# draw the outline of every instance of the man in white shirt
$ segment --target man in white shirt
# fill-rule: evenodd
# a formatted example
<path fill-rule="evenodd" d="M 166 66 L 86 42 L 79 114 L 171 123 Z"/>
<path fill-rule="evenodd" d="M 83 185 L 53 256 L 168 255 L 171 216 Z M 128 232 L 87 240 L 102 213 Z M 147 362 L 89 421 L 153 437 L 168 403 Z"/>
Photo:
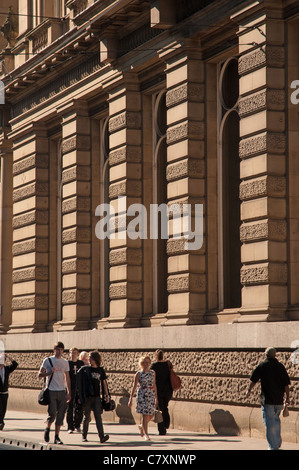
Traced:
<path fill-rule="evenodd" d="M 63 343 L 59 342 L 55 344 L 53 349 L 54 355 L 49 358 L 45 358 L 39 372 L 39 378 L 43 378 L 46 377 L 47 383 L 50 393 L 50 403 L 48 406 L 48 411 L 47 426 L 44 433 L 44 438 L 46 442 L 49 442 L 50 430 L 51 425 L 55 420 L 55 435 L 54 444 L 63 444 L 59 437 L 60 428 L 62 426 L 66 410 L 66 403 L 70 400 L 71 386 L 69 372 L 69 364 L 67 360 L 62 357 L 64 351 L 64 347 Z"/>

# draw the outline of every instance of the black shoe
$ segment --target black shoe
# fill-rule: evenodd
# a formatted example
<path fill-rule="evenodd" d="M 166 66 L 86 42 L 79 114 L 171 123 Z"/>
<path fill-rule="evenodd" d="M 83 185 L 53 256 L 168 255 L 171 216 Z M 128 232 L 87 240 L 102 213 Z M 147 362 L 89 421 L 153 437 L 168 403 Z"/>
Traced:
<path fill-rule="evenodd" d="M 102 443 L 106 443 L 104 442 L 108 441 L 109 437 L 109 435 L 104 435 L 104 436 L 100 438 L 100 442 Z"/>
<path fill-rule="evenodd" d="M 63 445 L 63 443 L 59 437 L 60 436 L 55 436 L 54 443 L 55 444 Z"/>
<path fill-rule="evenodd" d="M 49 442 L 50 436 L 50 429 L 48 428 L 46 428 L 44 432 L 44 438 L 45 442 Z"/>
<path fill-rule="evenodd" d="M 82 440 L 83 442 L 87 442 L 87 437 L 83 436 L 82 435 Z"/>

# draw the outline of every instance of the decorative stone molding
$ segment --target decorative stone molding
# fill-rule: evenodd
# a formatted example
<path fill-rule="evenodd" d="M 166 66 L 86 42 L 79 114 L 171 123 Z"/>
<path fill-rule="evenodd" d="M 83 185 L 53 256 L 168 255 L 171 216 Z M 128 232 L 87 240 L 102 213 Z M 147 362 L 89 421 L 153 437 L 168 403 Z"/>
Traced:
<path fill-rule="evenodd" d="M 23 215 L 14 217 L 13 220 L 13 227 L 14 229 L 22 227 L 28 225 L 36 223 L 37 224 L 48 224 L 48 211 L 35 210 Z"/>
<path fill-rule="evenodd" d="M 73 181 L 90 181 L 91 174 L 91 170 L 89 166 L 79 165 L 77 165 L 73 167 L 62 172 L 62 182 L 65 183 Z"/>
<path fill-rule="evenodd" d="M 63 141 L 62 144 L 62 153 L 66 153 L 70 151 L 75 149 L 77 145 L 77 141 L 76 136 L 74 136 L 70 138 Z"/>
<path fill-rule="evenodd" d="M 43 309 L 47 309 L 48 305 L 48 296 L 46 295 L 38 295 L 34 294 L 34 295 L 23 297 L 14 297 L 12 300 L 12 306 L 13 310 L 34 309 L 32 308 Z"/>
<path fill-rule="evenodd" d="M 170 90 L 166 94 L 166 104 L 168 108 L 169 108 L 178 104 L 181 102 L 188 101 L 188 102 L 193 101 L 198 101 L 200 102 L 204 100 L 204 90 L 205 92 L 204 84 L 188 83 L 184 83 L 184 84 Z"/>
<path fill-rule="evenodd" d="M 257 154 L 266 152 L 283 154 L 285 152 L 286 142 L 286 138 L 285 134 L 268 132 L 262 134 L 244 139 L 241 140 L 239 146 L 239 154 L 241 158 L 246 158 Z"/>
<path fill-rule="evenodd" d="M 206 282 L 205 275 L 187 273 L 183 274 L 173 275 L 169 276 L 167 282 L 167 290 L 169 293 L 184 292 L 204 292 L 206 288 Z"/>
<path fill-rule="evenodd" d="M 62 264 L 62 270 L 63 274 L 72 273 L 81 273 L 85 274 L 86 273 L 90 273 L 90 261 L 89 259 L 85 259 L 75 258 L 77 259 L 69 260 L 64 260 Z"/>
<path fill-rule="evenodd" d="M 185 240 L 183 239 L 170 239 L 168 240 L 167 241 L 167 254 L 170 255 L 174 255 L 183 254 L 187 253 L 187 250 L 185 248 Z"/>
<path fill-rule="evenodd" d="M 112 183 L 109 187 L 109 198 L 112 199 L 116 198 L 120 196 L 135 196 L 140 197 L 142 193 L 142 188 L 141 181 L 137 180 L 127 179 L 120 182 L 113 184 Z"/>
<path fill-rule="evenodd" d="M 88 289 L 82 289 L 78 288 L 80 289 L 74 289 L 64 290 L 62 294 L 62 303 L 65 304 L 90 304 L 90 290 Z"/>
<path fill-rule="evenodd" d="M 133 112 L 125 111 L 120 114 L 114 117 L 111 117 L 109 121 L 109 132 L 115 132 L 120 130 L 124 128 L 132 128 L 136 129 L 141 127 L 141 116 L 139 112 Z"/>
<path fill-rule="evenodd" d="M 123 264 L 140 265 L 142 261 L 142 254 L 140 250 L 138 249 L 125 247 L 120 249 L 111 250 L 109 254 L 109 258 L 110 264 L 114 266 Z"/>
<path fill-rule="evenodd" d="M 260 48 L 255 51 L 251 53 L 244 55 L 239 58 L 238 69 L 239 75 L 243 75 L 247 73 L 251 72 L 255 69 L 265 65 L 266 61 L 266 54 L 263 48 Z"/>
<path fill-rule="evenodd" d="M 13 282 L 15 283 L 33 280 L 40 281 L 47 281 L 48 279 L 48 267 L 38 266 L 34 267 L 32 267 L 24 269 L 16 270 L 14 271 L 12 276 L 13 278 Z"/>
<path fill-rule="evenodd" d="M 264 109 L 273 110 L 278 110 L 282 111 L 285 107 L 285 94 L 284 90 L 264 90 L 259 92 L 258 92 L 240 99 L 238 104 L 240 117 L 244 117 L 252 113 L 260 111 Z"/>
<path fill-rule="evenodd" d="M 76 196 L 74 197 L 63 201 L 62 206 L 62 214 L 64 214 L 76 211 L 83 211 L 85 212 L 90 210 L 90 198 L 82 196 Z"/>
<path fill-rule="evenodd" d="M 14 244 L 13 247 L 13 254 L 14 256 L 27 253 L 34 252 L 48 252 L 48 239 L 46 238 L 36 238 L 34 239 Z"/>
<path fill-rule="evenodd" d="M 261 265 L 243 266 L 241 269 L 241 273 L 240 277 L 242 285 L 252 285 L 274 283 L 283 284 L 287 283 L 287 264 L 271 263 Z"/>
<path fill-rule="evenodd" d="M 274 46 L 266 45 L 268 46 L 263 46 L 255 51 L 242 56 L 239 59 L 238 71 L 241 76 L 251 72 L 267 64 L 270 67 L 283 67 L 285 63 L 285 52 L 283 47 L 278 46 Z"/>
<path fill-rule="evenodd" d="M 123 282 L 119 283 L 112 283 L 109 287 L 109 293 L 110 299 L 120 299 L 124 298 L 133 299 L 141 299 L 142 297 L 142 287 L 141 283 Z"/>
<path fill-rule="evenodd" d="M 173 181 L 177 179 L 186 177 L 188 176 L 194 178 L 203 178 L 205 174 L 205 164 L 204 160 L 187 159 L 189 160 L 180 161 L 173 164 L 169 164 L 167 167 L 166 174 L 167 181 Z"/>
<path fill-rule="evenodd" d="M 189 138 L 190 139 L 200 140 L 204 138 L 204 122 L 192 121 L 186 121 L 179 124 L 168 128 L 167 133 L 167 144 L 172 144 L 178 141 Z"/>
<path fill-rule="evenodd" d="M 79 227 L 74 227 L 68 230 L 64 230 L 62 234 L 62 240 L 63 244 L 71 243 L 75 241 L 80 242 L 90 242 L 91 238 L 91 232 L 89 228 Z"/>
<path fill-rule="evenodd" d="M 274 241 L 285 241 L 287 236 L 287 224 L 285 220 L 267 220 L 246 224 L 242 224 L 240 228 L 240 238 L 242 242 L 246 242 L 262 240 L 266 239 Z"/>
<path fill-rule="evenodd" d="M 141 147 L 125 146 L 118 149 L 111 151 L 109 155 L 109 166 L 113 166 L 124 162 L 141 162 Z"/>
<path fill-rule="evenodd" d="M 260 178 L 248 181 L 242 182 L 240 185 L 240 200 L 246 200 L 251 199 L 257 197 L 267 196 L 271 197 L 284 197 L 286 193 L 286 181 L 284 177 L 266 176 Z"/>
<path fill-rule="evenodd" d="M 34 183 L 27 185 L 26 186 L 19 189 L 17 189 L 13 190 L 13 202 L 15 202 L 34 196 L 47 196 L 49 192 L 49 187 L 48 183 L 44 182 L 34 182 Z"/>
<path fill-rule="evenodd" d="M 13 175 L 15 176 L 28 170 L 32 168 L 40 169 L 48 169 L 49 163 L 49 158 L 47 154 L 35 154 L 14 163 L 13 166 Z"/>

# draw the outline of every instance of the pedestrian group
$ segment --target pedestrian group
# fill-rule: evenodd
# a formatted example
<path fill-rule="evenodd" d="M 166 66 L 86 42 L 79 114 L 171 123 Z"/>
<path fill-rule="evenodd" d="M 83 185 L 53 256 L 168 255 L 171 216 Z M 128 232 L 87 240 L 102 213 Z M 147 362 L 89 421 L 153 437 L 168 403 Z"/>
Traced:
<path fill-rule="evenodd" d="M 104 443 L 109 439 L 109 435 L 104 433 L 102 418 L 103 408 L 109 407 L 113 410 L 111 397 L 109 392 L 106 373 L 101 364 L 101 357 L 98 351 L 86 352 L 74 347 L 70 349 L 68 360 L 63 357 L 64 347 L 63 342 L 57 342 L 53 349 L 53 355 L 44 359 L 39 371 L 38 376 L 46 381 L 50 397 L 48 408 L 47 426 L 44 431 L 44 440 L 49 443 L 51 426 L 55 422 L 54 444 L 62 444 L 60 437 L 60 430 L 66 414 L 66 419 L 69 433 L 76 431 L 82 434 L 82 440 L 86 443 L 91 417 L 93 411 L 100 442 Z M 170 425 L 170 417 L 168 409 L 168 404 L 172 397 L 174 389 L 171 379 L 171 374 L 173 367 L 170 361 L 164 359 L 164 353 L 159 348 L 155 353 L 155 359 L 153 363 L 148 355 L 142 356 L 139 361 L 139 369 L 136 373 L 128 404 L 129 408 L 133 406 L 133 399 L 136 392 L 136 412 L 141 415 L 141 422 L 139 426 L 140 436 L 149 442 L 149 423 L 159 410 L 161 417 L 157 422 L 159 435 L 165 435 Z M 290 378 L 283 364 L 276 359 L 276 348 L 270 347 L 265 350 L 265 358 L 252 372 L 246 398 L 259 381 L 261 385 L 261 405 L 263 421 L 265 425 L 267 442 L 270 450 L 278 450 L 281 446 L 281 423 L 280 418 L 281 412 L 286 413 L 290 398 Z M 9 381 L 9 375 L 17 368 L 18 363 L 6 354 L 0 354 L 0 432 L 4 427 L 4 420 L 7 408 Z M 5 365 L 6 360 L 10 361 L 10 365 Z"/>

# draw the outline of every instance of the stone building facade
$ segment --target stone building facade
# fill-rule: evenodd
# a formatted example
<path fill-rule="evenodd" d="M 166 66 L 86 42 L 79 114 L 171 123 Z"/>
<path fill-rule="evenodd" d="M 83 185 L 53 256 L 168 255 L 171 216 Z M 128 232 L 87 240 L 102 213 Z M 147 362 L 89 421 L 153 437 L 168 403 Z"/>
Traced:
<path fill-rule="evenodd" d="M 186 428 L 253 435 L 263 433 L 257 390 L 250 400 L 244 399 L 251 370 L 261 359 L 266 346 L 275 345 L 292 378 L 292 411 L 283 431 L 289 440 L 297 440 L 298 370 L 289 357 L 299 341 L 299 253 L 298 248 L 299 200 L 298 169 L 299 120 L 296 90 L 299 73 L 298 33 L 299 3 L 291 0 L 232 1 L 164 0 L 59 0 L 51 2 L 20 0 L 10 10 L 3 33 L 6 42 L 0 55 L 2 80 L 5 87 L 5 103 L 1 105 L 1 282 L 0 338 L 21 364 L 12 379 L 11 406 L 37 409 L 35 393 L 40 385 L 36 373 L 44 354 L 49 354 L 56 340 L 62 340 L 67 350 L 74 345 L 83 350 L 100 349 L 118 405 L 112 419 L 134 420 L 125 404 L 141 354 L 163 348 L 182 378 L 183 385 L 171 402 L 172 424 Z M 193 210 L 191 218 L 194 225 L 196 204 L 203 207 L 203 245 L 197 249 L 186 249 L 185 239 L 177 234 L 174 219 L 170 217 L 168 238 L 132 237 L 126 232 L 133 204 L 141 204 L 149 215 L 151 205 L 175 204 L 181 213 L 187 203 Z M 97 230 L 102 204 L 110 204 L 116 215 L 114 222 L 122 237 L 98 239 Z"/>

